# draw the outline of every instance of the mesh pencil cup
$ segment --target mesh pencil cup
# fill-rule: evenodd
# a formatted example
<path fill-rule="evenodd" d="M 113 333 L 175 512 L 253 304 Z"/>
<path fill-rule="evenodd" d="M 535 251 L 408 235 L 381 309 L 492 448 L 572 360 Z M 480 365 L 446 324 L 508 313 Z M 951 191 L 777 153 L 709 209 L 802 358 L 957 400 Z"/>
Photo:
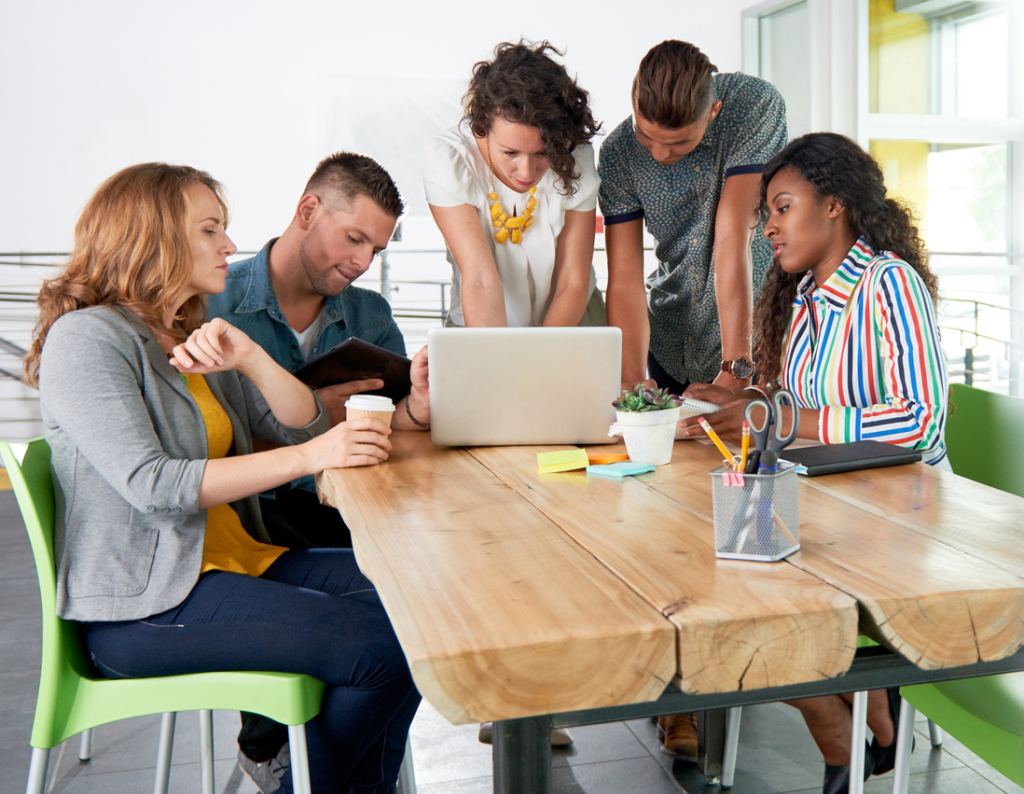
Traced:
<path fill-rule="evenodd" d="M 740 475 L 722 467 L 711 472 L 716 556 L 720 558 L 772 562 L 781 560 L 799 549 L 798 486 L 796 468 L 793 464 L 779 462 L 779 471 L 774 474 Z"/>

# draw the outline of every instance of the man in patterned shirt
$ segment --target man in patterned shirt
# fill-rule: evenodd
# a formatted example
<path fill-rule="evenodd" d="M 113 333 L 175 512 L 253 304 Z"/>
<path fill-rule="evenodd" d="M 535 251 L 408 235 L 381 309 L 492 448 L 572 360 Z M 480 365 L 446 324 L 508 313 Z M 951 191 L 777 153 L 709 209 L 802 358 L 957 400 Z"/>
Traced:
<path fill-rule="evenodd" d="M 645 368 L 656 383 L 680 394 L 689 383 L 712 382 L 733 389 L 750 384 L 750 320 L 753 302 L 772 258 L 771 246 L 763 238 L 756 217 L 760 176 L 764 164 L 784 147 L 787 137 L 784 100 L 775 88 L 763 80 L 738 73 L 714 74 L 718 69 L 693 44 L 670 40 L 653 47 L 642 60 L 632 88 L 633 114 L 609 135 L 600 150 L 600 206 L 604 219 L 608 261 L 607 315 L 609 323 L 623 330 L 622 387 L 631 388 L 646 377 Z M 643 221 L 656 240 L 657 270 L 647 278 L 651 302 L 648 309 L 643 276 Z"/>
<path fill-rule="evenodd" d="M 752 373 L 750 329 L 753 299 L 773 258 L 756 217 L 762 166 L 784 147 L 787 137 L 784 100 L 770 83 L 741 74 L 713 74 L 718 69 L 692 44 L 671 40 L 652 48 L 642 61 L 632 87 L 633 114 L 608 136 L 599 153 L 600 205 L 604 218 L 608 262 L 607 321 L 623 330 L 622 387 L 629 390 L 649 374 L 656 383 L 680 395 L 689 383 L 714 383 L 729 388 L 748 387 Z M 695 714 L 661 716 L 658 721 L 664 752 L 675 757 L 697 759 L 697 732 Z M 656 239 L 659 268 L 647 280 L 651 295 L 648 309 L 643 276 L 643 221 Z"/>

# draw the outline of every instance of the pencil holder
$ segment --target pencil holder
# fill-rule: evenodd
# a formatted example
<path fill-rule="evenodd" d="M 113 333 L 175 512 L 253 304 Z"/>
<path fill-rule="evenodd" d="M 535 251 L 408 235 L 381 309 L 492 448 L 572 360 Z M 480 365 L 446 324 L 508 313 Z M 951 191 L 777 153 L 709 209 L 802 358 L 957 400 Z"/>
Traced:
<path fill-rule="evenodd" d="M 716 556 L 720 558 L 772 562 L 781 560 L 799 549 L 799 523 L 797 474 L 795 465 L 780 462 L 779 471 L 774 474 L 743 475 L 721 468 L 711 472 Z"/>

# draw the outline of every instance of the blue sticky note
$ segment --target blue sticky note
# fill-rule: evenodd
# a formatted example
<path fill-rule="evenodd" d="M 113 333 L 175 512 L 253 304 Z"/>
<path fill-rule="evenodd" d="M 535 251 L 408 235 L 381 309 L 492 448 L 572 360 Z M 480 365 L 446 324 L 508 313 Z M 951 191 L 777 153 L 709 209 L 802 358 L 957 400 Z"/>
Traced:
<path fill-rule="evenodd" d="M 638 464 L 628 461 L 624 461 L 611 464 L 591 466 L 586 467 L 587 474 L 607 477 L 618 478 L 655 471 L 655 466 L 651 464 Z"/>

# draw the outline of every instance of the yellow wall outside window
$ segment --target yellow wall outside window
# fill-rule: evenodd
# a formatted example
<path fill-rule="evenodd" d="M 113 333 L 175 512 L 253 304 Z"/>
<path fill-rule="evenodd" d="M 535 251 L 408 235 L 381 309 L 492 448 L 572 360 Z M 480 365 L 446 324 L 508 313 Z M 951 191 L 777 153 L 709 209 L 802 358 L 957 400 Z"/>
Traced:
<path fill-rule="evenodd" d="M 928 210 L 929 188 L 928 157 L 930 149 L 928 142 L 908 141 L 876 140 L 870 143 L 869 152 L 882 167 L 889 196 L 900 198 L 909 205 L 919 220 L 919 231 L 926 244 L 928 240 Z"/>
<path fill-rule="evenodd" d="M 895 0 L 871 0 L 869 20 L 869 105 L 871 113 L 926 114 L 930 112 L 929 99 L 930 23 L 919 14 L 895 12 Z"/>

